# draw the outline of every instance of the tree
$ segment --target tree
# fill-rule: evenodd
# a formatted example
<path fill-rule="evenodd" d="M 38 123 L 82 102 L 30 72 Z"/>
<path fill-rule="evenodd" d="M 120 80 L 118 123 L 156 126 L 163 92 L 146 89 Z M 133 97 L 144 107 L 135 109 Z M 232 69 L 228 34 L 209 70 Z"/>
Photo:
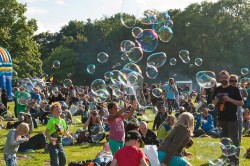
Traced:
<path fill-rule="evenodd" d="M 32 19 L 28 21 L 24 15 L 26 11 L 26 5 L 18 3 L 16 0 L 6 0 L 4 1 L 0 1 L 0 45 L 5 48 L 9 51 L 12 57 L 13 63 L 13 67 L 17 72 L 19 77 L 29 77 L 33 75 L 37 75 L 41 74 L 42 70 L 42 62 L 39 58 L 40 54 L 36 43 L 32 38 L 37 28 L 36 20 Z"/>

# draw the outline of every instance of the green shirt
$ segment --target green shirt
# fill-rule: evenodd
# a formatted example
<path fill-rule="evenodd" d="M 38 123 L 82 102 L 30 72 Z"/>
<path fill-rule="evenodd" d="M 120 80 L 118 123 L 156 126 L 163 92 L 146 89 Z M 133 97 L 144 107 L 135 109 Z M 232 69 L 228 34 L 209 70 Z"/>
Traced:
<path fill-rule="evenodd" d="M 162 141 L 164 141 L 167 136 L 169 135 L 172 130 L 172 129 L 165 121 L 160 127 L 158 130 L 157 134 L 157 138 Z"/>
<path fill-rule="evenodd" d="M 65 120 L 61 118 L 57 119 L 55 117 L 51 117 L 48 122 L 46 126 L 46 129 L 50 130 L 49 131 L 49 135 L 53 138 L 57 138 L 57 144 L 62 142 L 62 137 L 64 133 L 66 130 L 66 124 Z M 48 138 L 47 141 L 48 145 L 50 142 L 50 141 Z"/>

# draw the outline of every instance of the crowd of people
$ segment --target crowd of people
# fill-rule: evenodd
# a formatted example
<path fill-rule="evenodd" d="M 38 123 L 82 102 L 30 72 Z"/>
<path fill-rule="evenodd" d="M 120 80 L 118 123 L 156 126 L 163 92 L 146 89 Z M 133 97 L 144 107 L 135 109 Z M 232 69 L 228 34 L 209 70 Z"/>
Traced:
<path fill-rule="evenodd" d="M 10 129 L 3 151 L 6 165 L 13 165 L 17 163 L 16 158 L 17 151 L 24 151 L 33 147 L 25 148 L 24 143 L 32 140 L 28 135 L 41 124 L 46 125 L 46 131 L 40 136 L 44 143 L 38 146 L 44 148 L 49 152 L 50 158 L 50 162 L 53 166 L 66 164 L 66 157 L 63 149 L 63 145 L 69 145 L 76 141 L 79 143 L 92 142 L 100 142 L 106 138 L 107 142 L 102 150 L 93 161 L 99 165 L 123 166 L 128 165 L 139 166 L 140 164 L 144 166 L 150 165 L 150 162 L 142 149 L 146 145 L 153 145 L 157 147 L 159 163 L 163 166 L 182 166 L 191 165 L 185 158 L 193 155 L 185 150 L 193 144 L 193 137 L 205 136 L 215 138 L 220 138 L 225 137 L 230 138 L 235 146 L 239 148 L 242 135 L 249 135 L 250 129 L 250 87 L 250 83 L 238 78 L 237 75 L 230 75 L 225 69 L 219 73 L 221 85 L 203 89 L 203 91 L 199 93 L 193 91 L 189 94 L 181 92 L 181 90 L 175 83 L 174 78 L 169 78 L 167 86 L 164 86 L 154 83 L 150 89 L 146 83 L 143 84 L 143 93 L 147 103 L 152 108 L 159 110 L 155 117 L 152 129 L 148 128 L 148 122 L 144 121 L 139 118 L 143 113 L 138 106 L 140 104 L 133 97 L 124 95 L 118 98 L 112 95 L 106 102 L 98 103 L 94 100 L 94 96 L 88 86 L 83 87 L 79 86 L 71 86 L 66 88 L 58 86 L 48 86 L 27 88 L 25 84 L 21 84 L 18 88 L 14 88 L 15 113 L 16 123 L 8 122 L 5 128 Z M 67 125 L 74 123 L 72 116 L 81 116 L 81 122 L 83 126 L 80 130 L 72 134 L 69 133 Z M 231 163 L 239 166 L 239 157 L 234 155 L 229 157 Z M 160 97 L 153 94 L 153 88 L 161 88 L 163 91 Z M 22 100 L 27 93 L 30 94 L 30 99 L 24 104 Z M 13 117 L 3 117 L 3 120 L 13 120 Z M 7 108 L 7 104 L 2 98 L 3 107 Z M 197 107 L 193 102 L 193 97 L 196 97 Z M 7 111 L 2 108 L 2 112 Z"/>

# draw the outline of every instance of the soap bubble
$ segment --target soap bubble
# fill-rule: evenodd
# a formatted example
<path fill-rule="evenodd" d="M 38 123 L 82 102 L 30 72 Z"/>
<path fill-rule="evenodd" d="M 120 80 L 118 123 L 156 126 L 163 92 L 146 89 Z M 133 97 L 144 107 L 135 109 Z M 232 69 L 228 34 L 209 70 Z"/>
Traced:
<path fill-rule="evenodd" d="M 161 41 L 164 42 L 168 42 L 172 39 L 173 35 L 173 31 L 168 26 L 164 26 L 160 28 L 158 32 L 158 36 Z"/>
<path fill-rule="evenodd" d="M 129 40 L 125 40 L 121 42 L 120 47 L 121 51 L 126 53 L 126 52 L 130 51 L 134 46 L 135 48 L 135 43 Z"/>
<path fill-rule="evenodd" d="M 139 10 L 139 6 L 136 1 L 132 0 L 123 0 L 122 3 L 122 7 L 120 15 L 120 20 L 123 25 L 127 28 L 133 28 L 136 23 L 136 17 L 138 14 Z"/>
<path fill-rule="evenodd" d="M 145 52 L 153 52 L 156 48 L 158 44 L 158 36 L 153 30 L 149 29 L 145 29 L 140 36 L 141 37 L 136 38 L 136 41 L 141 49 Z"/>
<path fill-rule="evenodd" d="M 31 97 L 30 93 L 26 92 L 22 92 L 22 94 L 21 95 L 17 97 L 17 102 L 21 105 L 27 105 L 28 101 L 30 101 Z"/>
<path fill-rule="evenodd" d="M 134 63 L 138 62 L 142 59 L 143 55 L 143 52 L 141 48 L 139 47 L 135 47 L 133 48 L 128 52 L 127 53 L 129 61 L 134 62 Z"/>
<path fill-rule="evenodd" d="M 137 64 L 133 63 L 128 63 L 122 68 L 127 68 L 139 73 L 142 74 L 142 72 L 140 68 Z"/>
<path fill-rule="evenodd" d="M 210 71 L 201 71 L 197 73 L 196 76 L 197 83 L 202 87 L 205 88 L 211 88 L 215 86 L 216 84 L 216 79 L 215 79 L 216 77 L 214 72 Z"/>
<path fill-rule="evenodd" d="M 158 71 L 156 67 L 152 66 L 147 66 L 146 69 L 146 73 L 147 77 L 151 79 L 155 79 L 158 75 Z"/>
<path fill-rule="evenodd" d="M 124 54 L 121 54 L 121 60 L 127 60 L 128 59 L 128 55 L 126 53 L 122 53 Z"/>
<path fill-rule="evenodd" d="M 201 66 L 203 61 L 201 58 L 196 58 L 195 61 L 195 65 L 197 66 Z"/>
<path fill-rule="evenodd" d="M 157 53 L 151 54 L 147 59 L 147 65 L 149 66 L 151 65 L 156 67 L 157 68 L 163 66 L 165 64 L 167 57 L 165 53 L 163 52 L 159 52 Z"/>
<path fill-rule="evenodd" d="M 97 56 L 97 58 L 98 62 L 103 63 L 105 63 L 108 59 L 109 58 L 108 54 L 107 54 L 104 52 L 100 52 Z"/>
<path fill-rule="evenodd" d="M 182 50 L 179 52 L 179 56 L 183 63 L 189 63 L 190 62 L 189 51 L 187 50 Z"/>
<path fill-rule="evenodd" d="M 134 27 L 132 30 L 132 36 L 136 38 L 139 37 L 141 37 L 143 30 L 142 28 L 138 27 Z"/>
<path fill-rule="evenodd" d="M 60 66 L 60 61 L 56 60 L 54 60 L 53 63 L 53 68 L 54 68 L 58 69 Z"/>
<path fill-rule="evenodd" d="M 96 92 L 99 90 L 106 90 L 106 86 L 107 88 L 105 81 L 101 79 L 95 79 L 91 84 L 91 90 L 94 94 L 98 94 Z"/>
<path fill-rule="evenodd" d="M 248 68 L 242 68 L 241 71 L 242 76 L 243 75 L 247 75 L 249 72 Z"/>
<path fill-rule="evenodd" d="M 90 74 L 94 74 L 95 72 L 95 65 L 93 64 L 89 64 L 87 67 L 87 72 Z"/>
<path fill-rule="evenodd" d="M 63 85 L 66 89 L 67 88 L 73 85 L 72 81 L 70 79 L 66 79 L 63 81 Z"/>
<path fill-rule="evenodd" d="M 158 111 L 157 107 L 152 107 L 154 106 L 150 107 L 146 107 L 145 106 L 144 111 L 142 115 L 142 116 L 145 121 L 154 121 L 156 114 L 157 116 Z"/>
<path fill-rule="evenodd" d="M 170 61 L 170 65 L 173 65 L 171 66 L 176 65 L 177 60 L 175 58 L 171 58 Z"/>
<path fill-rule="evenodd" d="M 162 94 L 162 89 L 158 88 L 154 88 L 152 91 L 153 96 L 158 97 L 156 98 L 160 98 Z"/>

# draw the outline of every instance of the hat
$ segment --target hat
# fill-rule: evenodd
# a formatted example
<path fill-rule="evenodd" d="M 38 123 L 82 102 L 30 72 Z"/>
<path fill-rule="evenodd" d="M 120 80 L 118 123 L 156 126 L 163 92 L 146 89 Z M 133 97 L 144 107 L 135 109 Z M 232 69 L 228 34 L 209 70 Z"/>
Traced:
<path fill-rule="evenodd" d="M 139 139 L 140 141 L 140 148 L 144 148 L 145 146 L 145 144 L 141 138 L 141 134 L 137 131 L 136 130 L 132 130 L 127 132 L 125 137 L 125 141 L 134 140 L 135 140 Z"/>

